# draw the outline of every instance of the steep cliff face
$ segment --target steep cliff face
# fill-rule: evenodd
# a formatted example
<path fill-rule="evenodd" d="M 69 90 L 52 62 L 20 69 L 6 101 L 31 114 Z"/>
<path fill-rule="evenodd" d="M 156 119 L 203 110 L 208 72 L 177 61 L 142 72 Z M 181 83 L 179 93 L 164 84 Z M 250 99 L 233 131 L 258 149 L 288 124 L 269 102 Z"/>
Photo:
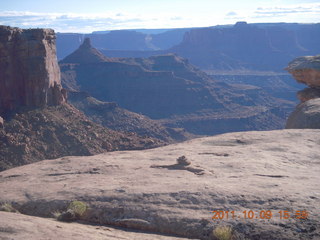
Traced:
<path fill-rule="evenodd" d="M 134 133 L 122 133 L 105 128 L 91 121 L 83 114 L 72 106 L 66 103 L 66 92 L 60 84 L 60 72 L 56 57 L 55 36 L 54 31 L 49 29 L 34 29 L 24 30 L 15 28 L 0 26 L 0 171 L 16 166 L 22 165 L 44 159 L 61 157 L 68 155 L 89 155 L 121 149 L 139 149 L 163 145 L 162 141 L 148 137 L 141 137 Z"/>
<path fill-rule="evenodd" d="M 308 87 L 298 92 L 297 96 L 301 102 L 296 108 L 294 112 L 290 115 L 287 121 L 286 128 L 320 128 L 320 55 L 315 56 L 309 56 L 299 57 L 290 62 L 286 69 L 295 78 L 297 82 L 302 83 L 307 85 Z"/>
<path fill-rule="evenodd" d="M 60 72 L 56 57 L 55 36 L 54 31 L 50 29 L 30 29 L 26 30 L 4 26 L 0 26 L 0 86 L 0 114 L 7 112 L 21 106 L 32 106 L 39 107 L 49 105 L 58 105 L 66 100 L 66 95 L 60 83 Z"/>

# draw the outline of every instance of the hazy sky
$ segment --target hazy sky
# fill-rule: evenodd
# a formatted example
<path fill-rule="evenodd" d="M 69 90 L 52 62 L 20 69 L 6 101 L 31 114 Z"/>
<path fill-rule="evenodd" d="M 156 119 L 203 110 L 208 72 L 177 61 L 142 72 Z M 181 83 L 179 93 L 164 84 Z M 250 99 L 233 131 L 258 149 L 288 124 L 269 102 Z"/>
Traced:
<path fill-rule="evenodd" d="M 52 28 L 59 32 L 90 32 L 98 30 L 126 29 L 139 28 L 166 28 L 189 27 L 201 27 L 212 26 L 220 24 L 232 24 L 238 21 L 247 21 L 248 23 L 265 22 L 288 22 L 311 23 L 320 22 L 320 0 L 206 0 L 87 0 L 83 1 L 79 0 L 55 0 L 51 1 L 35 0 L 0 0 L 0 25 L 7 25 L 25 28 L 44 27 Z"/>

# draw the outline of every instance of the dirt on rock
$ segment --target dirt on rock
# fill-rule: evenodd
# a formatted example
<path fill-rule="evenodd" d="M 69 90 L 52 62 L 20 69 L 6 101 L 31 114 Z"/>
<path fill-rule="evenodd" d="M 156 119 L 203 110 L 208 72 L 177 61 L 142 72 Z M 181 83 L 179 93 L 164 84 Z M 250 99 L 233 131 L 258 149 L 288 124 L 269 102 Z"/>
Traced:
<path fill-rule="evenodd" d="M 63 104 L 59 106 L 56 106 L 18 111 L 13 113 L 4 120 L 3 126 L 0 130 L 0 171 L 10 168 L 34 162 L 45 159 L 51 159 L 71 155 L 92 155 L 108 151 L 151 148 L 164 145 L 164 142 L 150 137 L 141 137 L 134 133 L 121 133 L 104 127 L 91 121 L 81 112 L 75 108 L 67 104 Z"/>

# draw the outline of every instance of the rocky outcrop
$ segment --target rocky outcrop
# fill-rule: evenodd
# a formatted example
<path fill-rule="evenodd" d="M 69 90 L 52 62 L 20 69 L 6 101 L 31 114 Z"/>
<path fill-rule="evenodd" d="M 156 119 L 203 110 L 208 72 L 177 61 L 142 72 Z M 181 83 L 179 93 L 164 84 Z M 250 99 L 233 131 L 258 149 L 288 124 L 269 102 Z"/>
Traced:
<path fill-rule="evenodd" d="M 286 70 L 295 78 L 297 82 L 305 84 L 309 86 L 309 87 L 302 90 L 297 93 L 298 97 L 301 102 L 296 108 L 295 110 L 289 117 L 286 124 L 286 128 L 320 128 L 320 55 L 315 56 L 309 56 L 299 57 L 290 62 Z"/>
<path fill-rule="evenodd" d="M 230 133 L 217 136 L 196 139 L 151 150 L 114 152 L 88 157 L 66 157 L 54 160 L 48 160 L 0 172 L 0 203 L 10 203 L 21 213 L 34 216 L 53 217 L 52 213 L 66 211 L 73 200 L 85 202 L 90 207 L 83 220 L 92 224 L 121 226 L 161 234 L 172 234 L 187 238 L 207 240 L 220 239 L 212 237 L 212 229 L 225 225 L 231 226 L 235 237 L 229 239 L 275 240 L 320 239 L 319 186 L 320 179 L 319 148 L 320 130 L 303 130 L 292 129 L 288 130 Z M 59 221 L 47 227 L 56 227 L 57 234 L 66 228 Z M 6 216 L 0 214 L 0 230 L 8 226 L 5 221 Z M 280 218 L 285 210 L 290 215 L 290 219 Z M 271 211 L 272 215 L 269 219 L 264 219 L 266 211 Z M 224 215 L 215 215 L 213 211 L 223 211 Z M 253 218 L 243 214 L 253 211 Z M 21 223 L 17 221 L 12 227 L 16 229 Z M 97 239 L 93 232 L 89 239 Z M 25 239 L 42 239 L 35 236 Z M 301 210 L 308 214 L 307 219 Z M 158 239 L 150 235 L 149 239 Z M 229 212 L 234 211 L 234 218 Z"/>
<path fill-rule="evenodd" d="M 0 114 L 10 111 L 22 106 L 41 107 L 48 105 L 58 105 L 66 100 L 66 93 L 62 88 L 60 81 L 60 72 L 56 57 L 55 36 L 54 31 L 50 29 L 33 29 L 23 30 L 23 29 L 0 26 L 0 86 Z"/>
<path fill-rule="evenodd" d="M 305 88 L 305 89 L 298 91 L 297 94 L 298 99 L 302 102 L 306 102 L 306 101 L 316 98 L 320 98 L 320 89 L 318 88 Z"/>
<path fill-rule="evenodd" d="M 316 55 L 318 56 L 309 56 L 299 57 L 290 62 L 287 68 L 286 69 L 298 82 L 303 83 L 307 85 L 312 88 L 315 88 L 320 87 L 320 55 Z"/>
<path fill-rule="evenodd" d="M 303 128 L 316 129 L 320 129 L 320 98 L 315 98 L 317 99 L 312 99 L 298 105 L 295 110 L 289 117 L 286 124 L 286 128 L 291 129 L 289 128 L 305 129 Z"/>

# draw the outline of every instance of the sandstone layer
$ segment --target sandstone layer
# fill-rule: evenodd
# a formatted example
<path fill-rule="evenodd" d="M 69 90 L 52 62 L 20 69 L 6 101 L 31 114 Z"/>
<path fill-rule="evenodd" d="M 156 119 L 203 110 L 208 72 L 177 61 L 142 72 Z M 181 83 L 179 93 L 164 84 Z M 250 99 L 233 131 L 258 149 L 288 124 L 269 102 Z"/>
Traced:
<path fill-rule="evenodd" d="M 48 105 L 57 105 L 65 101 L 66 95 L 60 83 L 60 72 L 56 56 L 55 35 L 53 30 L 49 29 L 33 29 L 23 30 L 23 29 L 0 26 L 0 86 L 0 114 L 10 111 L 22 106 L 41 107 Z"/>
<path fill-rule="evenodd" d="M 320 216 L 319 212 L 320 196 L 318 183 L 320 182 L 319 167 L 320 152 L 319 148 L 320 130 L 291 130 L 231 133 L 212 137 L 194 139 L 190 141 L 149 150 L 114 152 L 87 157 L 65 157 L 54 160 L 48 160 L 8 170 L 0 173 L 0 202 L 12 203 L 21 213 L 46 217 L 52 217 L 52 213 L 57 210 L 65 210 L 70 201 L 77 200 L 87 203 L 90 208 L 83 220 L 92 223 L 125 227 L 200 239 L 213 239 L 212 230 L 218 226 L 230 225 L 238 239 L 271 240 L 320 239 Z M 213 211 L 229 211 L 229 217 L 213 220 Z M 254 211 L 254 219 L 244 218 L 243 211 Z M 273 214 L 271 219 L 261 219 L 269 209 Z M 287 210 L 290 218 L 284 219 L 279 215 Z M 308 217 L 301 219 L 300 211 L 307 211 Z M 230 211 L 234 211 L 236 217 L 231 217 Z"/>

